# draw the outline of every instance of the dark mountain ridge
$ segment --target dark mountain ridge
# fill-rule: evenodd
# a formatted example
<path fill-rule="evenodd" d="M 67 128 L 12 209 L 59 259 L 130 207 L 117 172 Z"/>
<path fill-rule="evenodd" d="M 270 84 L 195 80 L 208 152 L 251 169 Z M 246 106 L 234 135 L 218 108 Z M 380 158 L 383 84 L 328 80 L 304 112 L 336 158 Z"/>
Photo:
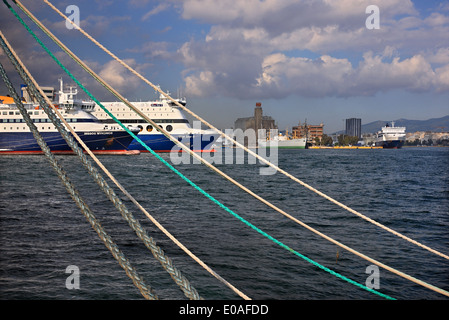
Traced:
<path fill-rule="evenodd" d="M 439 118 L 433 118 L 426 120 L 416 120 L 400 119 L 394 120 L 395 126 L 400 127 L 406 127 L 406 132 L 426 131 L 437 132 L 449 132 L 449 115 Z M 365 124 L 363 124 L 363 118 L 362 120 L 362 133 L 375 133 L 381 130 L 381 128 L 387 124 L 391 125 L 392 120 L 380 120 Z M 338 134 L 344 133 L 344 131 L 335 132 Z"/>

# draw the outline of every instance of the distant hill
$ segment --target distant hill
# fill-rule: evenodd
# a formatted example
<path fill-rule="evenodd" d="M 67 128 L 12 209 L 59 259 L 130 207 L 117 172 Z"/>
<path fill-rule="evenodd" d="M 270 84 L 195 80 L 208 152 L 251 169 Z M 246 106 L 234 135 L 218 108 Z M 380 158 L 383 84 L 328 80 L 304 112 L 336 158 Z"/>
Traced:
<path fill-rule="evenodd" d="M 406 132 L 426 131 L 439 132 L 449 132 L 449 115 L 444 117 L 438 118 L 434 118 L 426 120 L 414 120 L 402 119 L 394 120 L 396 126 L 402 126 L 406 127 Z M 374 133 L 380 130 L 386 124 L 392 122 L 388 120 L 379 120 L 366 124 L 362 124 L 362 133 Z M 344 131 L 340 131 L 336 134 L 344 133 Z"/>

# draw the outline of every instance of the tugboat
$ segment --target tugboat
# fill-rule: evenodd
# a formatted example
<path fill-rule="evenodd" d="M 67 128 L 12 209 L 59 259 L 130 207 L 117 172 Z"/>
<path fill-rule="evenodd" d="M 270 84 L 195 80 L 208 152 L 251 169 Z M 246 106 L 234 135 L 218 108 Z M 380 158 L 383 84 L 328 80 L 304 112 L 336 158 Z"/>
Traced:
<path fill-rule="evenodd" d="M 375 145 L 379 147 L 393 149 L 398 149 L 402 147 L 405 141 L 406 132 L 406 127 L 395 127 L 395 122 L 391 122 L 391 126 L 387 123 L 376 135 Z"/>
<path fill-rule="evenodd" d="M 68 91 L 64 90 L 62 78 L 60 79 L 59 101 L 54 104 L 76 133 L 93 153 L 100 154 L 137 154 L 129 151 L 129 146 L 133 139 L 131 135 L 117 125 L 110 125 L 100 122 L 92 113 L 96 104 L 92 101 L 84 101 L 76 98 L 78 91 L 71 86 Z M 29 128 L 11 97 L 0 97 L 0 154 L 42 154 L 41 150 Z M 58 154 L 73 154 L 73 150 L 68 145 L 42 108 L 34 101 L 22 94 L 23 104 L 29 115 L 52 152 Z M 128 127 L 136 135 L 140 130 L 136 127 Z M 26 92 L 26 87 L 22 87 L 22 92 Z"/>

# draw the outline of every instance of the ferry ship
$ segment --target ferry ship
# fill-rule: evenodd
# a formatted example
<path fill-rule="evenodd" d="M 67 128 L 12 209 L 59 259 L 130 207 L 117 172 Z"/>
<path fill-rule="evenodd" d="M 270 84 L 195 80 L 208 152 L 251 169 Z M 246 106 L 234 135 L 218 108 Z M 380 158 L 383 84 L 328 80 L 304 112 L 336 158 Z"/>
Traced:
<path fill-rule="evenodd" d="M 195 152 L 207 152 L 214 151 L 215 144 L 218 134 L 213 130 L 202 130 L 200 124 L 197 128 L 189 126 L 190 124 L 179 107 L 164 95 L 160 94 L 159 99 L 141 102 L 129 102 L 178 140 Z M 125 125 L 137 126 L 139 130 L 138 138 L 142 140 L 149 148 L 156 152 L 172 152 L 182 150 L 176 144 L 160 132 L 149 123 L 132 110 L 123 102 L 101 102 L 101 104 Z M 105 124 L 116 123 L 99 105 L 95 105 L 95 109 L 92 114 Z M 137 150 L 141 152 L 149 151 L 137 141 L 133 140 L 129 147 L 132 150 Z M 186 105 L 186 99 L 175 99 L 184 106 Z"/>
<path fill-rule="evenodd" d="M 64 91 L 62 79 L 60 79 L 59 101 L 54 103 L 64 118 L 91 151 L 97 154 L 133 154 L 137 152 L 129 152 L 129 146 L 133 139 L 130 134 L 118 126 L 104 124 L 92 115 L 95 105 L 94 101 L 84 101 L 76 98 L 77 90 L 71 87 L 69 91 Z M 16 105 L 11 97 L 0 97 L 0 154 L 41 154 L 42 151 Z M 58 154 L 73 154 L 73 151 L 50 120 L 45 112 L 36 102 L 30 101 L 29 95 L 22 95 L 23 104 L 29 115 L 52 152 Z M 131 131 L 136 134 L 140 131 L 137 127 L 130 127 Z M 26 92 L 26 87 L 22 87 L 22 92 Z"/>
<path fill-rule="evenodd" d="M 376 146 L 384 148 L 389 148 L 398 149 L 402 147 L 405 141 L 406 131 L 406 127 L 395 127 L 395 123 L 391 121 L 391 127 L 388 123 L 377 133 L 375 143 Z"/>

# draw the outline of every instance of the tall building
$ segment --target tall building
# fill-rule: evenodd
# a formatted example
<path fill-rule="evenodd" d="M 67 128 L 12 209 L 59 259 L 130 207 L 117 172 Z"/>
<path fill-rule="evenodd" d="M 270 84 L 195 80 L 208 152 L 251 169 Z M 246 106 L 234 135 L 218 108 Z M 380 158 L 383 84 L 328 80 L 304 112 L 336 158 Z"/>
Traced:
<path fill-rule="evenodd" d="M 257 103 L 255 108 L 253 117 L 239 118 L 235 121 L 234 126 L 235 129 L 239 128 L 244 131 L 250 128 L 256 131 L 259 129 L 264 129 L 268 130 L 273 129 L 277 129 L 274 119 L 270 116 L 264 116 L 261 106 L 261 103 Z"/>
<path fill-rule="evenodd" d="M 356 136 L 359 138 L 361 138 L 361 119 L 357 118 L 349 118 L 351 119 L 346 119 L 346 127 L 345 134 L 349 136 Z"/>
<path fill-rule="evenodd" d="M 234 129 L 242 129 L 242 131 L 246 131 L 247 129 L 251 129 L 255 130 L 256 140 L 257 142 L 258 136 L 258 130 L 263 129 L 268 132 L 272 129 L 277 129 L 277 125 L 275 124 L 275 120 L 270 116 L 264 116 L 260 101 L 258 102 L 254 110 L 254 117 L 239 118 L 235 121 L 234 125 Z"/>

